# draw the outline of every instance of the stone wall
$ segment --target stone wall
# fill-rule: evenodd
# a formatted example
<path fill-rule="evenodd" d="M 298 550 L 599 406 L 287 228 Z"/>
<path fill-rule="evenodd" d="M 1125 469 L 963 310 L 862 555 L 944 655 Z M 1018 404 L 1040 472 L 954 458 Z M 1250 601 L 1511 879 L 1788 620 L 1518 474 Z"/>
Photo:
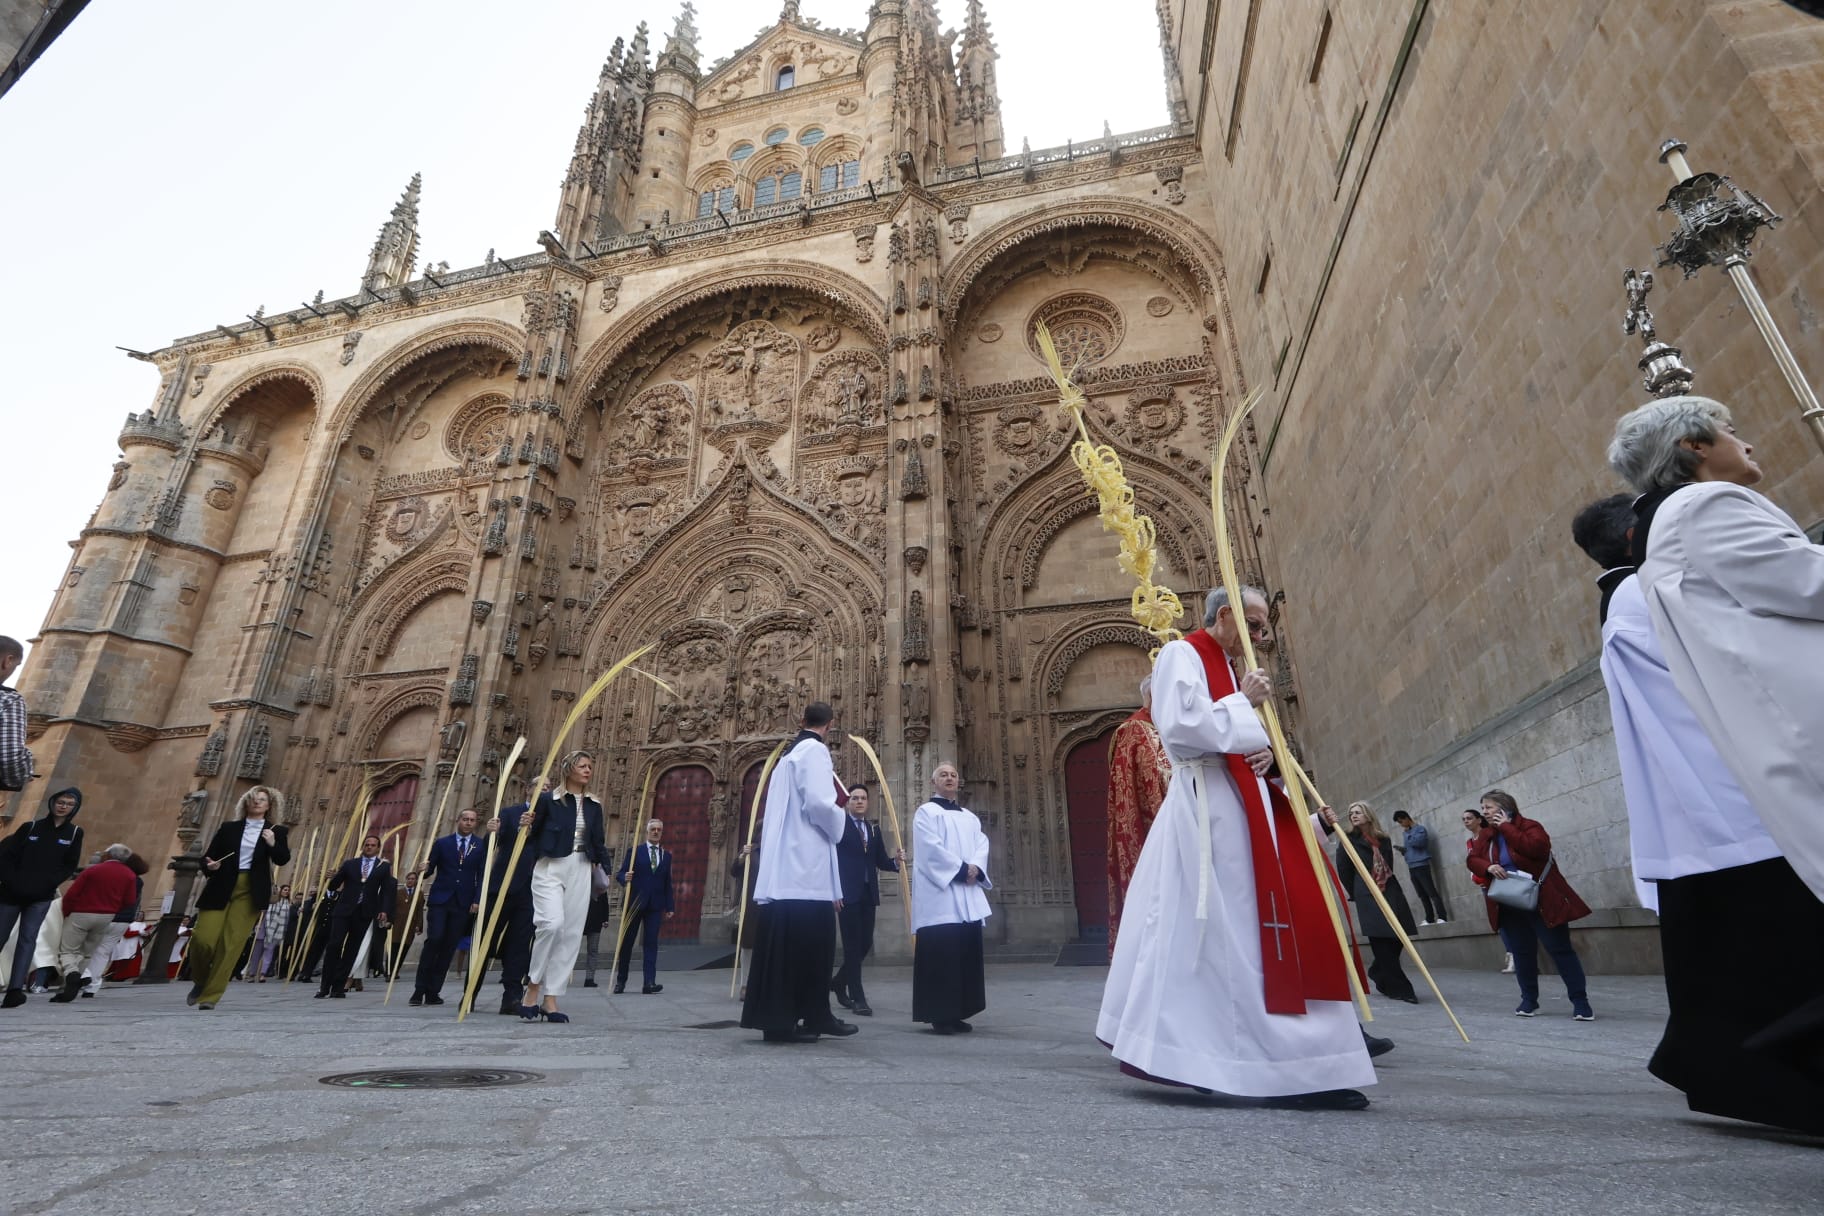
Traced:
<path fill-rule="evenodd" d="M 1637 340 L 1621 336 L 1623 267 L 1649 265 L 1670 224 L 1655 211 L 1673 180 L 1655 156 L 1664 137 L 1690 140 L 1693 168 L 1730 173 L 1788 218 L 1760 241 L 1753 271 L 1804 367 L 1824 370 L 1817 304 L 1824 261 L 1824 202 L 1820 202 L 1824 36 L 1818 23 L 1785 4 L 1556 0 L 1528 6 L 1523 25 L 1495 6 L 1410 0 L 1389 4 L 1254 1 L 1171 8 L 1173 39 L 1198 111 L 1205 170 L 1193 179 L 1235 278 L 1243 369 L 1269 392 L 1259 411 L 1270 551 L 1276 555 L 1308 718 L 1303 735 L 1331 800 L 1368 799 L 1446 820 L 1490 784 L 1506 787 L 1550 824 L 1577 885 L 1598 909 L 1633 905 L 1605 700 L 1591 666 L 1599 645 L 1593 568 L 1569 540 L 1569 519 L 1585 501 L 1618 489 L 1602 452 L 1616 416 L 1640 400 Z M 1654 300 L 1663 336 L 1685 348 L 1702 390 L 1731 402 L 1770 473 L 1764 489 L 1806 524 L 1824 516 L 1824 462 L 1798 425 L 1796 406 L 1734 292 L 1717 271 L 1688 280 L 1661 270 Z"/>

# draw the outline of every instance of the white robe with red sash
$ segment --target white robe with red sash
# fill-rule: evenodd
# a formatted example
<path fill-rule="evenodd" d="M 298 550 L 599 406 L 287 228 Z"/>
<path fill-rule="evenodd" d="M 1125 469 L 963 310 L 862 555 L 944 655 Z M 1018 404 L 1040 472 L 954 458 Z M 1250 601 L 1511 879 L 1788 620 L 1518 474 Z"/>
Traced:
<path fill-rule="evenodd" d="M 1270 745 L 1265 727 L 1218 656 L 1208 669 L 1197 647 L 1189 640 L 1168 644 L 1160 653 L 1153 676 L 1153 717 L 1174 766 L 1172 784 L 1135 867 L 1098 1021 L 1097 1036 L 1130 1073 L 1239 1096 L 1280 1096 L 1370 1085 L 1376 1080 L 1347 993 L 1344 958 L 1320 902 L 1310 906 L 1319 880 L 1282 800 L 1276 813 L 1268 786 L 1248 774 L 1253 796 L 1244 800 L 1227 756 L 1242 756 Z M 1227 694 L 1212 698 L 1211 682 L 1226 678 Z M 1263 841 L 1250 834 L 1250 802 L 1260 830 Z M 1208 809 L 1208 839 L 1200 823 L 1203 805 Z M 1256 866 L 1270 867 L 1258 885 Z M 1206 918 L 1197 918 L 1201 893 Z"/>

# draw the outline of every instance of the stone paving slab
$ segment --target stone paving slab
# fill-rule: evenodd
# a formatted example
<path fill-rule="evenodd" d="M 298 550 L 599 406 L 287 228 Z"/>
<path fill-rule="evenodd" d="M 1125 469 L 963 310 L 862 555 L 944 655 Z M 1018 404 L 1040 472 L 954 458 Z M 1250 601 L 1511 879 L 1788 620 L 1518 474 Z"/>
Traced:
<path fill-rule="evenodd" d="M 1 1015 L 0 1213 L 326 1213 L 375 1206 L 390 1213 L 894 1213 L 1442 1213 L 1563 1210 L 1582 1213 L 1816 1213 L 1824 1143 L 1697 1116 L 1643 1069 L 1663 1023 L 1663 989 L 1650 977 L 1592 977 L 1599 1022 L 1576 1024 L 1558 992 L 1535 1020 L 1514 1019 L 1512 979 L 1484 972 L 1439 973 L 1475 1043 L 1463 1046 L 1435 1005 L 1377 1004 L 1375 1029 L 1396 1039 L 1366 1113 L 1299 1114 L 1219 1102 L 1122 1078 L 1091 1036 L 1105 969 L 1009 964 L 989 968 L 989 1008 L 970 1037 L 939 1038 L 910 1023 L 910 971 L 880 967 L 868 983 L 877 1014 L 850 1040 L 766 1046 L 750 1031 L 690 1028 L 737 1017 L 725 972 L 670 973 L 655 997 L 574 988 L 565 1002 L 572 1026 L 526 1025 L 484 1009 L 459 1026 L 454 1007 L 410 1009 L 404 984 L 386 1009 L 377 989 L 336 1002 L 312 1001 L 310 985 L 235 985 L 217 1011 L 186 1009 L 181 987 L 112 986 L 98 998 L 56 1007 L 41 997 Z M 331 1088 L 318 1079 L 339 1072 L 410 1067 L 520 1068 L 546 1074 L 542 1082 L 490 1089 L 408 1091 Z"/>

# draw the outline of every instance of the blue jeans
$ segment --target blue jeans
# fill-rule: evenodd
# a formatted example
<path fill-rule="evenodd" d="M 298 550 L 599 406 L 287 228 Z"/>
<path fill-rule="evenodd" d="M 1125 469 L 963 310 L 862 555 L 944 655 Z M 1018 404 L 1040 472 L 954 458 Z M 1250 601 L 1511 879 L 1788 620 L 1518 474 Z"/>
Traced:
<path fill-rule="evenodd" d="M 0 950 L 4 947 L 17 925 L 18 937 L 7 988 L 24 990 L 31 972 L 38 938 L 52 901 L 47 900 L 26 904 L 0 902 Z"/>
<path fill-rule="evenodd" d="M 1506 949 L 1513 956 L 1515 975 L 1524 1001 L 1536 1005 L 1539 997 L 1538 947 L 1543 944 L 1554 963 L 1565 985 L 1567 996 L 1575 1007 L 1587 1004 L 1586 978 L 1581 963 L 1571 943 L 1568 925 L 1555 927 L 1547 925 L 1536 911 L 1528 912 L 1501 906 L 1498 915 L 1498 931 Z"/>

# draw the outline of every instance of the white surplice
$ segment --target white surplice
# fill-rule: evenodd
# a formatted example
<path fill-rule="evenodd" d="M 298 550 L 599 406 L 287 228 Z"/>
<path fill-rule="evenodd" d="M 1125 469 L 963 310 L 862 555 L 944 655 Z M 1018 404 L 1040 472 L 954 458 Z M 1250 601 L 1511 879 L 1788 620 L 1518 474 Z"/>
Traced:
<path fill-rule="evenodd" d="M 1793 520 L 1760 493 L 1734 484 L 1711 482 L 1685 486 L 1663 500 L 1651 522 L 1646 560 L 1637 574 L 1667 666 L 1677 686 L 1789 863 L 1815 894 L 1824 900 L 1824 546 L 1812 544 Z"/>
<path fill-rule="evenodd" d="M 992 914 L 985 891 L 992 888 L 988 867 L 990 845 L 977 816 L 964 808 L 950 809 L 931 801 L 918 806 L 914 820 L 914 855 L 912 861 L 913 932 L 930 925 L 981 922 Z M 964 864 L 973 864 L 981 875 L 974 885 L 954 881 Z"/>
<path fill-rule="evenodd" d="M 1171 786 L 1135 865 L 1098 1021 L 1097 1036 L 1118 1059 L 1152 1076 L 1239 1096 L 1269 1097 L 1362 1087 L 1376 1080 L 1358 1024 L 1347 1001 L 1309 1001 L 1303 1016 L 1266 1012 L 1260 924 L 1246 815 L 1222 754 L 1247 754 L 1270 746 L 1261 717 L 1240 692 L 1212 701 L 1201 658 L 1187 640 L 1164 646 L 1154 667 L 1152 715 L 1174 767 Z M 1199 843 L 1199 782 L 1207 797 L 1211 833 L 1206 847 Z M 1195 919 L 1201 871 L 1209 873 L 1208 922 Z"/>
<path fill-rule="evenodd" d="M 755 902 L 764 904 L 779 900 L 837 900 L 842 893 L 836 851 L 848 818 L 835 801 L 835 781 L 830 753 L 823 739 L 807 731 L 780 757 L 770 776 L 766 797 L 761 846 L 753 889 Z"/>
<path fill-rule="evenodd" d="M 1601 669 L 1608 694 L 1630 828 L 1632 860 L 1637 878 L 1656 882 L 1745 865 L 1781 856 L 1779 850 L 1673 681 L 1652 627 L 1648 606 L 1636 577 L 1628 577 L 1614 589 L 1602 635 Z"/>

